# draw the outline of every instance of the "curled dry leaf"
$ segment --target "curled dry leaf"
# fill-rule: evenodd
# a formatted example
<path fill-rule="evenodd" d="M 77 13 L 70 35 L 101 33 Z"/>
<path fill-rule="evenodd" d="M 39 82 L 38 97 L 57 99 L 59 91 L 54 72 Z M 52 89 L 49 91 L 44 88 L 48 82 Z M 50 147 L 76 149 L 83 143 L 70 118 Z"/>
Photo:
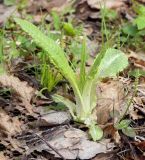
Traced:
<path fill-rule="evenodd" d="M 23 82 L 18 79 L 18 78 L 12 75 L 4 74 L 0 76 L 0 82 L 3 86 L 12 88 L 16 93 L 20 95 L 20 98 L 25 106 L 26 109 L 31 113 L 32 113 L 32 107 L 30 103 L 30 102 L 36 91 L 35 89 L 29 86 L 28 86 L 27 82 Z"/>
<path fill-rule="evenodd" d="M 112 8 L 116 9 L 122 7 L 124 4 L 123 0 L 102 0 L 104 1 L 100 0 L 87 0 L 88 5 L 92 8 L 97 9 L 101 9 L 101 7 L 105 5 L 105 7 L 111 9 Z"/>
<path fill-rule="evenodd" d="M 120 112 L 124 107 L 124 95 L 125 95 L 124 91 L 124 87 L 122 82 L 118 81 L 109 81 L 106 83 L 100 83 L 100 84 L 97 88 L 97 95 L 98 97 L 97 104 L 95 112 L 97 116 L 97 122 L 100 124 L 104 124 L 109 121 L 110 115 L 110 114 L 113 110 L 116 111 Z"/>

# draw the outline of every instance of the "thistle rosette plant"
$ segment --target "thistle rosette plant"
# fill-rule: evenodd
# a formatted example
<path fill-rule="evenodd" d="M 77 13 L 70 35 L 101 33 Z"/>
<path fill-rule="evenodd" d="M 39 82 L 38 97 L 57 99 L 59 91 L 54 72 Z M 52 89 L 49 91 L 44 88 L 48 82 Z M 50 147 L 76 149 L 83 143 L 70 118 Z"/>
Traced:
<path fill-rule="evenodd" d="M 73 90 L 75 97 L 75 103 L 66 98 L 59 95 L 53 95 L 53 99 L 57 102 L 60 102 L 67 106 L 74 120 L 78 122 L 84 123 L 89 128 L 89 132 L 91 136 L 94 141 L 98 140 L 103 137 L 103 132 L 99 126 L 98 126 L 96 121 L 92 114 L 94 109 L 96 106 L 97 99 L 96 94 L 96 87 L 97 83 L 99 83 L 101 79 L 108 77 L 114 77 L 128 65 L 128 60 L 126 55 L 121 51 L 116 49 L 110 48 L 109 48 L 97 55 L 88 73 L 87 74 L 85 69 L 86 55 L 86 46 L 84 42 L 82 45 L 82 50 L 80 70 L 80 74 L 79 78 L 75 72 L 74 71 L 70 66 L 66 57 L 66 55 L 62 48 L 53 40 L 48 37 L 41 32 L 36 26 L 25 20 L 19 19 L 20 18 L 15 18 L 15 22 L 20 25 L 22 29 L 30 35 L 37 44 L 40 47 L 47 53 L 50 59 L 53 63 L 59 70 L 61 73 L 68 81 Z"/>

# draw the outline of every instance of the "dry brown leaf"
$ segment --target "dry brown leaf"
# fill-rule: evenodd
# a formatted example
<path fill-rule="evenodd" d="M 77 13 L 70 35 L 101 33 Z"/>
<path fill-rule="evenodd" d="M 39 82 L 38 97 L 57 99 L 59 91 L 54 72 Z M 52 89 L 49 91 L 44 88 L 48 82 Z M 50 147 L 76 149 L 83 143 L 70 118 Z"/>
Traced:
<path fill-rule="evenodd" d="M 6 21 L 12 14 L 12 12 L 13 14 L 16 9 L 16 6 L 8 7 L 3 6 L 5 5 L 0 5 L 0 25 L 4 23 L 5 21 L 6 23 Z"/>
<path fill-rule="evenodd" d="M 68 112 L 62 111 L 52 111 L 54 110 L 50 111 L 47 113 L 46 113 L 40 117 L 36 123 L 37 126 L 51 126 L 58 125 L 62 124 L 67 123 L 70 121 L 71 117 L 71 116 Z"/>
<path fill-rule="evenodd" d="M 21 131 L 20 125 L 21 127 L 21 125 L 18 120 L 14 119 L 15 118 L 11 119 L 10 117 L 4 110 L 0 109 L 0 132 L 2 132 L 8 135 L 10 134 L 13 135 L 16 133 Z"/>
<path fill-rule="evenodd" d="M 140 2 L 145 3 L 145 0 L 137 0 Z"/>
<path fill-rule="evenodd" d="M 134 53 L 136 52 L 130 51 L 130 55 L 129 53 L 128 57 L 132 63 L 133 63 L 135 67 L 139 68 L 145 71 L 145 54 L 143 53 L 136 53 L 138 54 Z"/>
<path fill-rule="evenodd" d="M 145 115 L 145 107 L 141 107 L 137 105 L 135 105 L 133 106 Z"/>
<path fill-rule="evenodd" d="M 101 153 L 103 154 L 99 154 L 94 158 L 91 160 L 109 160 L 107 159 L 111 160 L 115 160 L 111 158 L 112 156 L 112 154 L 107 154 Z"/>
<path fill-rule="evenodd" d="M 47 10 L 49 11 L 54 10 L 60 12 L 64 10 L 64 8 L 65 8 L 70 5 L 70 2 L 72 1 L 68 0 L 50 0 L 50 1 L 47 6 Z"/>
<path fill-rule="evenodd" d="M 45 9 L 49 12 L 51 12 L 51 10 L 54 10 L 60 12 L 64 10 L 64 8 L 65 8 L 70 5 L 71 1 L 72 0 L 52 0 L 46 1 L 48 0 L 36 1 L 33 0 L 29 3 L 28 12 L 32 12 L 35 13 L 40 11 L 40 9 Z"/>
<path fill-rule="evenodd" d="M 91 141 L 88 139 L 88 135 L 83 131 L 79 129 L 73 128 L 67 128 L 61 127 L 51 133 L 48 130 L 48 135 L 45 134 L 45 137 L 44 134 L 43 133 L 44 140 L 48 142 L 54 148 L 66 159 L 77 159 L 75 158 L 84 159 L 89 159 L 95 156 L 96 154 L 101 153 L 105 153 L 111 150 L 114 146 L 114 144 L 109 142 L 111 141 L 108 139 L 103 140 L 100 142 L 95 142 Z M 29 154 L 35 150 L 40 151 L 45 150 L 53 154 L 57 157 L 59 157 L 56 152 L 48 147 L 45 143 L 42 143 L 34 144 L 33 147 L 30 139 L 30 145 L 27 140 L 27 144 L 29 145 L 28 154 Z"/>
<path fill-rule="evenodd" d="M 120 135 L 118 131 L 117 130 L 113 136 L 113 138 L 117 144 L 121 143 L 121 139 Z"/>
<path fill-rule="evenodd" d="M 97 88 L 97 95 L 98 97 L 97 104 L 95 112 L 97 116 L 97 122 L 100 124 L 104 124 L 109 121 L 110 116 L 110 112 L 114 110 L 113 109 L 116 111 L 121 111 L 121 110 L 124 105 L 123 101 L 124 99 L 124 89 L 123 84 L 119 81 L 109 81 L 106 83 L 100 83 L 100 84 Z"/>
<path fill-rule="evenodd" d="M 0 160 L 8 160 L 4 155 L 3 153 L 0 153 Z"/>
<path fill-rule="evenodd" d="M 105 128 L 103 129 L 104 133 L 104 136 L 105 138 L 112 137 L 111 139 L 115 139 L 114 140 L 118 145 L 120 142 L 121 138 L 118 132 L 115 128 L 113 123 L 111 124 L 109 124 L 102 128 Z"/>
<path fill-rule="evenodd" d="M 145 152 L 145 141 L 140 141 L 142 142 L 133 142 L 134 145 L 138 147 L 143 151 Z"/>
<path fill-rule="evenodd" d="M 36 92 L 37 91 L 33 88 L 29 86 L 28 86 L 27 82 L 23 82 L 21 81 L 16 77 L 12 75 L 4 74 L 0 76 L 0 82 L 3 86 L 12 88 L 16 93 L 20 95 L 20 99 L 21 99 L 25 107 L 29 113 L 32 113 L 32 107 L 30 103 L 30 102 L 32 98 Z"/>
<path fill-rule="evenodd" d="M 109 9 L 113 8 L 116 9 L 122 7 L 124 4 L 123 0 L 87 0 L 88 5 L 92 8 L 97 9 L 101 9 L 102 6 L 104 6 L 104 3 L 106 8 L 111 8 Z"/>
<path fill-rule="evenodd" d="M 143 119 L 143 116 L 138 114 L 138 111 L 133 109 L 133 106 L 132 109 L 130 109 L 129 113 L 130 117 L 134 120 Z"/>

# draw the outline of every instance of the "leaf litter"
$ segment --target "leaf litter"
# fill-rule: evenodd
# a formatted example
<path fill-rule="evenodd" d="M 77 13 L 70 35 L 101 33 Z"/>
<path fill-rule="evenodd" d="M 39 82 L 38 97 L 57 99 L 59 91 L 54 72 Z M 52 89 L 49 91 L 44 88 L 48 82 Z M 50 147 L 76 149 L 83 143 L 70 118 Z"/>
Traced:
<path fill-rule="evenodd" d="M 27 82 L 23 82 L 21 81 L 16 77 L 12 75 L 8 75 L 7 74 L 0 76 L 0 82 L 4 87 L 8 87 L 13 89 L 13 91 L 14 89 L 16 93 L 20 95 L 20 100 L 21 98 L 22 102 L 28 111 L 28 112 L 32 113 L 32 107 L 30 103 L 30 102 L 36 91 L 35 89 L 27 85 Z"/>
<path fill-rule="evenodd" d="M 30 86 L 29 85 L 25 77 L 22 82 L 17 76 L 9 75 L 0 76 L 0 83 L 2 87 L 11 88 L 16 94 L 11 95 L 12 100 L 7 99 L 2 94 L 2 99 L 0 99 L 1 104 L 0 117 L 1 122 L 0 125 L 0 143 L 3 147 L 2 152 L 0 152 L 0 159 L 4 160 L 9 159 L 15 159 L 15 154 L 22 159 L 44 159 L 42 160 L 50 159 L 51 155 L 56 157 L 60 157 L 64 159 L 89 159 L 93 158 L 94 160 L 101 159 L 117 159 L 121 157 L 130 159 L 134 157 L 130 154 L 130 150 L 132 151 L 131 145 L 135 147 L 135 151 L 140 159 L 144 159 L 144 156 L 140 154 L 144 151 L 144 119 L 145 121 L 144 112 L 145 97 L 144 86 L 144 81 L 140 78 L 141 82 L 138 86 L 137 95 L 133 98 L 133 102 L 127 113 L 128 117 L 134 121 L 131 124 L 139 135 L 129 140 L 130 146 L 127 143 L 122 137 L 122 133 L 114 128 L 114 122 L 117 122 L 120 113 L 124 111 L 128 100 L 132 95 L 134 82 L 126 77 L 118 77 L 121 79 L 114 80 L 110 79 L 101 83 L 96 90 L 96 92 L 98 99 L 94 114 L 100 126 L 104 131 L 104 137 L 101 141 L 95 142 L 91 141 L 83 125 L 79 130 L 78 125 L 71 123 L 72 120 L 69 114 L 65 111 L 57 111 L 51 110 L 47 112 L 44 110 L 45 104 L 50 105 L 52 101 L 50 98 L 44 100 L 39 97 L 34 100 L 33 97 L 39 94 L 37 90 Z M 78 6 L 81 5 L 80 11 L 83 13 L 78 16 L 82 20 L 87 29 L 88 24 L 87 19 L 94 17 L 89 14 L 95 11 L 95 19 L 101 18 L 97 12 L 100 10 L 99 0 L 84 0 L 79 2 Z M 46 1 L 40 4 L 35 2 L 29 6 L 27 11 L 32 14 L 37 13 L 40 15 L 39 11 L 41 6 L 46 14 L 46 10 L 50 11 L 51 7 L 58 11 L 62 11 L 66 5 L 65 1 L 59 2 L 56 0 L 49 3 Z M 134 53 L 129 55 L 130 62 L 133 62 L 133 68 L 140 68 L 144 70 L 144 53 L 140 55 Z M 118 1 L 108 0 L 106 4 L 107 8 L 111 8 L 121 10 L 121 7 L 125 7 L 125 1 Z M 90 23 L 88 32 L 90 37 L 94 33 L 99 36 L 98 24 L 94 25 L 94 21 Z M 98 43 L 96 46 L 94 44 L 99 41 L 99 37 L 97 40 L 88 42 L 88 47 L 95 46 L 92 48 L 90 48 L 92 56 L 93 57 L 98 48 Z M 21 101 L 15 100 L 14 96 L 20 100 Z M 46 151 L 45 155 L 42 151 Z M 15 109 L 9 109 L 13 107 Z"/>

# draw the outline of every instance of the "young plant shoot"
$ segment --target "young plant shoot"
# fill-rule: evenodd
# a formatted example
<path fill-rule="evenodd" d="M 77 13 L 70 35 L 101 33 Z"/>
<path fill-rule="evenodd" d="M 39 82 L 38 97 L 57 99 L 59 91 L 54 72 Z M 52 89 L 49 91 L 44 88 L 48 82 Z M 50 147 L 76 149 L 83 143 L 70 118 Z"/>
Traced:
<path fill-rule="evenodd" d="M 103 132 L 99 126 L 98 126 L 96 121 L 92 114 L 93 111 L 96 106 L 97 97 L 96 96 L 96 84 L 100 82 L 101 79 L 108 77 L 114 77 L 128 65 L 128 60 L 126 55 L 121 51 L 116 49 L 110 48 L 106 49 L 106 51 L 102 52 L 98 55 L 96 57 L 88 73 L 86 73 L 85 66 L 86 55 L 85 48 L 86 47 L 85 43 L 83 43 L 81 60 L 80 71 L 80 77 L 77 76 L 77 75 L 70 66 L 68 61 L 65 55 L 66 55 L 62 48 L 54 41 L 42 33 L 37 27 L 25 20 L 19 19 L 20 18 L 15 18 L 15 22 L 20 25 L 22 29 L 30 35 L 40 48 L 41 47 L 47 53 L 50 59 L 53 63 L 58 68 L 61 73 L 68 81 L 73 90 L 75 97 L 75 103 L 66 98 L 59 95 L 53 95 L 53 99 L 57 102 L 60 102 L 65 104 L 68 108 L 72 116 L 75 121 L 83 123 L 89 128 L 89 132 L 91 136 L 94 141 L 98 140 L 103 137 Z"/>

